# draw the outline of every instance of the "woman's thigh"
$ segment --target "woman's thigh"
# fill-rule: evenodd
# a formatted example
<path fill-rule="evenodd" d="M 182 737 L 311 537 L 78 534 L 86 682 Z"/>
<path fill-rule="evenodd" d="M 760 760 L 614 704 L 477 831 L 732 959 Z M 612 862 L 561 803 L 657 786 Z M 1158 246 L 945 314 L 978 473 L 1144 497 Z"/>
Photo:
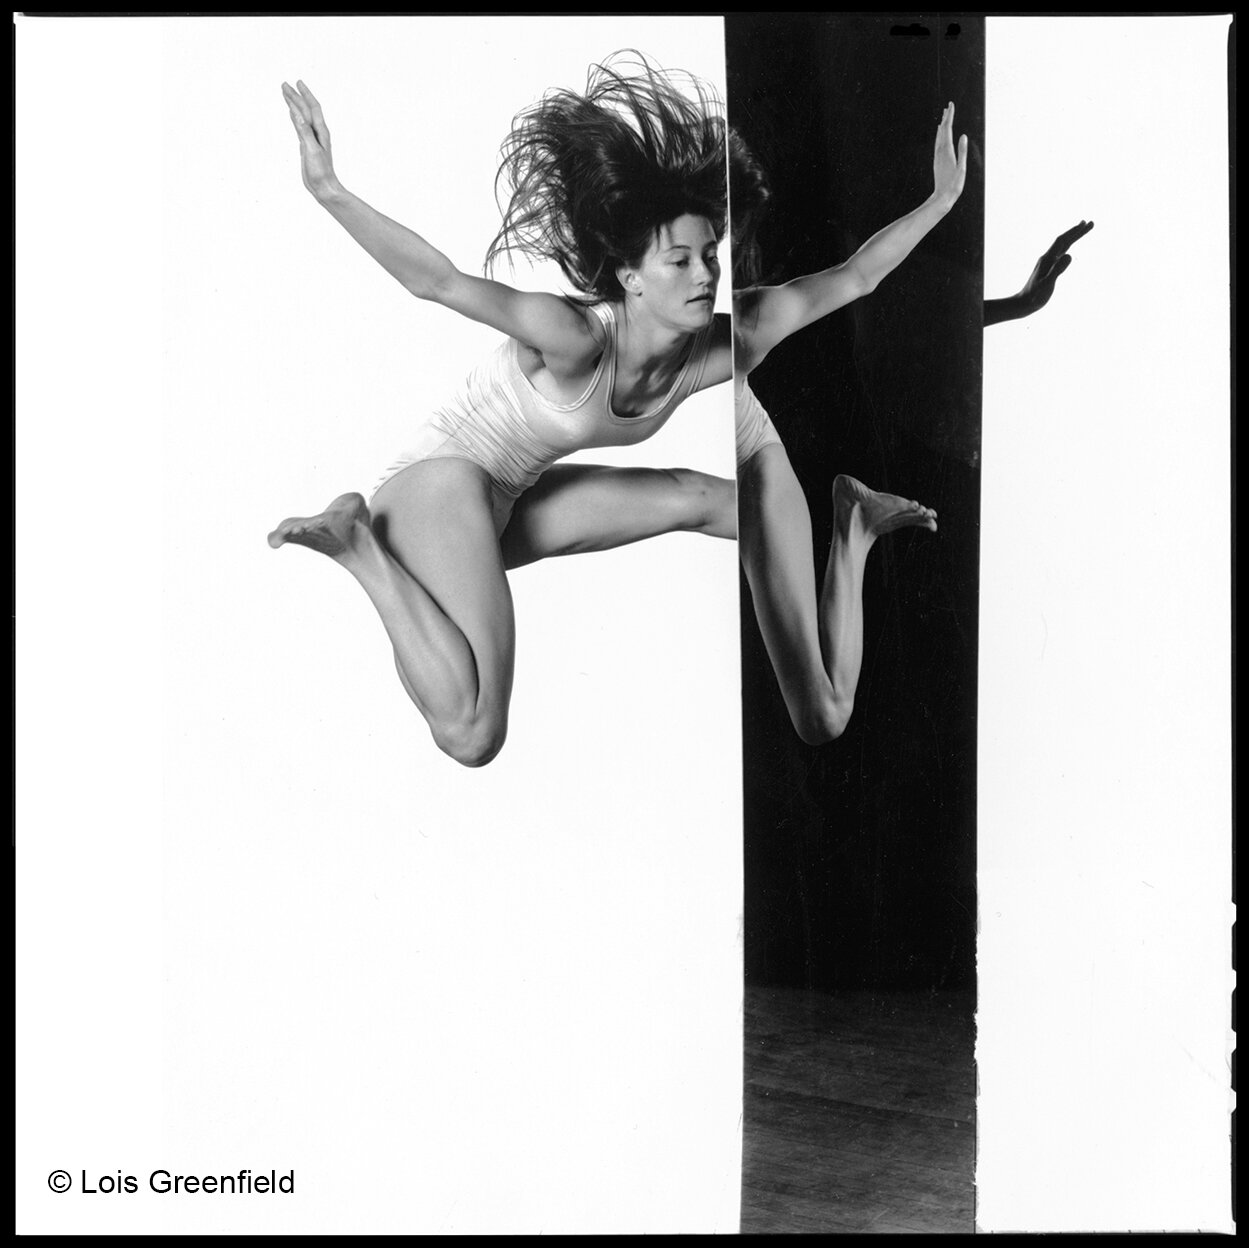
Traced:
<path fill-rule="evenodd" d="M 489 476 L 477 465 L 464 459 L 436 458 L 410 465 L 385 482 L 374 496 L 370 507 L 375 534 L 402 569 L 415 580 L 464 637 L 472 651 L 477 668 L 479 698 L 505 705 L 511 691 L 515 640 L 513 605 L 499 544 L 496 499 Z"/>
<path fill-rule="evenodd" d="M 799 698 L 823 685 L 825 678 L 818 631 L 817 601 L 810 516 L 806 500 L 782 444 L 768 444 L 739 468 L 740 531 L 739 546 L 759 625 L 779 680 L 788 697 Z"/>
<path fill-rule="evenodd" d="M 582 464 L 553 466 L 518 500 L 501 540 L 505 566 L 514 568 L 546 557 L 606 550 L 674 531 L 698 531 L 729 538 L 736 532 L 734 482 L 685 469 L 621 468 Z"/>

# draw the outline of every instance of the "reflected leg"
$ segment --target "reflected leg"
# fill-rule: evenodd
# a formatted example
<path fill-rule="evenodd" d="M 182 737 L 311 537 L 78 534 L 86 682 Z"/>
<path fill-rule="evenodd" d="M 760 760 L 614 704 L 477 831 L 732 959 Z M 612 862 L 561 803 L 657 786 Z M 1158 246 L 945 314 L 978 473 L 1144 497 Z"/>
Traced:
<path fill-rule="evenodd" d="M 762 635 L 795 729 L 805 742 L 818 745 L 842 734 L 853 710 L 863 653 L 862 577 L 868 554 L 878 536 L 906 525 L 936 529 L 935 513 L 910 500 L 869 490 L 851 477 L 839 476 L 833 484 L 834 534 L 818 603 L 813 579 L 813 551 L 809 510 L 783 446 L 776 442 L 764 447 L 739 468 L 740 550 Z"/>

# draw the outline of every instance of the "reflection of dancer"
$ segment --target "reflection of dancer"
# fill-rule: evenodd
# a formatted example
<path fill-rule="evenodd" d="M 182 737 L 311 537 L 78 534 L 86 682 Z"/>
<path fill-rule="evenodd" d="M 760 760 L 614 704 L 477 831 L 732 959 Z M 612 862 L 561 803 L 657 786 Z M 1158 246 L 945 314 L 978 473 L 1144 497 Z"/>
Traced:
<path fill-rule="evenodd" d="M 960 198 L 966 176 L 967 138 L 961 138 L 956 152 L 953 137 L 954 106 L 950 104 L 942 116 L 934 145 L 934 191 L 921 206 L 876 234 L 842 265 L 774 287 L 754 287 L 736 295 L 734 314 L 738 402 L 740 550 L 760 629 L 794 726 L 803 740 L 814 745 L 840 736 L 852 712 L 863 655 L 862 574 L 875 539 L 901 527 L 937 528 L 936 513 L 916 502 L 871 490 L 848 476 L 838 476 L 833 484 L 834 534 L 819 597 L 812 579 L 813 544 L 808 506 L 784 448 L 745 379 L 775 345 L 799 329 L 866 294 L 900 264 Z"/>
<path fill-rule="evenodd" d="M 923 207 L 875 236 L 845 265 L 777 288 L 748 290 L 735 300 L 740 546 L 759 625 L 795 728 L 804 740 L 814 745 L 838 737 L 852 712 L 863 652 L 862 579 L 867 556 L 877 537 L 903 526 L 936 529 L 936 513 L 908 500 L 872 491 L 848 476 L 838 476 L 833 484 L 834 534 L 818 602 L 810 573 L 813 556 L 809 510 L 786 453 L 764 409 L 743 378 L 777 340 L 777 324 L 761 334 L 757 326 L 774 313 L 759 305 L 790 299 L 789 322 L 780 337 L 871 290 L 879 279 L 895 267 L 960 195 L 965 173 L 965 138 L 955 158 L 952 145 L 953 106 L 948 107 L 938 132 L 934 164 L 934 193 Z M 1029 316 L 1048 303 L 1058 277 L 1071 265 L 1068 249 L 1094 227 L 1083 221 L 1058 236 L 1038 261 L 1018 295 L 984 302 L 983 325 Z M 740 196 L 735 185 L 733 202 L 753 202 L 758 196 Z"/>
<path fill-rule="evenodd" d="M 509 250 L 557 261 L 582 298 L 527 293 L 461 272 L 427 241 L 377 212 L 342 187 L 333 170 L 329 135 L 319 103 L 304 84 L 282 87 L 300 143 L 304 185 L 359 244 L 412 292 L 501 331 L 507 340 L 469 379 L 467 392 L 432 418 L 419 445 L 391 468 L 368 506 L 359 494 L 342 495 L 317 517 L 284 521 L 269 537 L 272 546 L 294 541 L 328 555 L 354 576 L 375 606 L 392 644 L 401 681 L 443 751 L 470 767 L 490 762 L 504 742 L 513 675 L 515 621 L 505 569 L 551 554 L 603 548 L 682 528 L 733 536 L 732 483 L 691 473 L 551 464 L 577 449 L 639 442 L 655 433 L 687 395 L 732 376 L 729 319 L 712 313 L 720 272 L 716 249 L 726 219 L 725 125 L 698 82 L 617 58 L 591 69 L 585 93 L 552 92 L 519 116 L 504 146 L 501 176 L 511 182 L 512 198 L 490 256 Z"/>

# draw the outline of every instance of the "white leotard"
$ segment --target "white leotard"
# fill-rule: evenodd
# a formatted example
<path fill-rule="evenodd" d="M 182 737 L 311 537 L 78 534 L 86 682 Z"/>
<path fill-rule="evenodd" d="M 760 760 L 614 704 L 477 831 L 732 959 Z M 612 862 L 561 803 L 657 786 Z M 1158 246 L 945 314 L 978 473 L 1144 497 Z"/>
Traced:
<path fill-rule="evenodd" d="M 393 463 L 375 487 L 374 493 L 394 475 L 415 463 L 432 458 L 463 458 L 481 466 L 490 476 L 498 504 L 510 511 L 510 505 L 554 462 L 573 452 L 587 448 L 635 444 L 655 434 L 684 399 L 700 387 L 712 336 L 711 324 L 695 335 L 684 364 L 663 399 L 642 415 L 622 418 L 611 409 L 618 348 L 617 324 L 613 306 L 605 302 L 591 307 L 605 329 L 604 348 L 595 373 L 583 394 L 574 403 L 560 404 L 541 394 L 520 368 L 519 343 L 510 338 L 469 375 L 464 390 L 431 417 L 416 445 Z"/>
<path fill-rule="evenodd" d="M 735 396 L 736 463 L 739 469 L 765 446 L 781 441 L 765 409 L 751 389 L 747 381 L 743 381 Z"/>

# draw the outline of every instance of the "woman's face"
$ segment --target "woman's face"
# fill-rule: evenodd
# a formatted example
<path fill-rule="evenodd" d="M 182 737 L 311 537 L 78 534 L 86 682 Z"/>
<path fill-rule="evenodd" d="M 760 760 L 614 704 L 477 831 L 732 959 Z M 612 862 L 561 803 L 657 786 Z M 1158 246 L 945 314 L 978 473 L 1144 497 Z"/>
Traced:
<path fill-rule="evenodd" d="M 689 332 L 701 329 L 711 322 L 720 274 L 717 237 L 710 221 L 701 216 L 686 214 L 662 226 L 639 264 L 622 268 L 619 275 L 632 308 L 645 311 L 662 323 Z"/>

